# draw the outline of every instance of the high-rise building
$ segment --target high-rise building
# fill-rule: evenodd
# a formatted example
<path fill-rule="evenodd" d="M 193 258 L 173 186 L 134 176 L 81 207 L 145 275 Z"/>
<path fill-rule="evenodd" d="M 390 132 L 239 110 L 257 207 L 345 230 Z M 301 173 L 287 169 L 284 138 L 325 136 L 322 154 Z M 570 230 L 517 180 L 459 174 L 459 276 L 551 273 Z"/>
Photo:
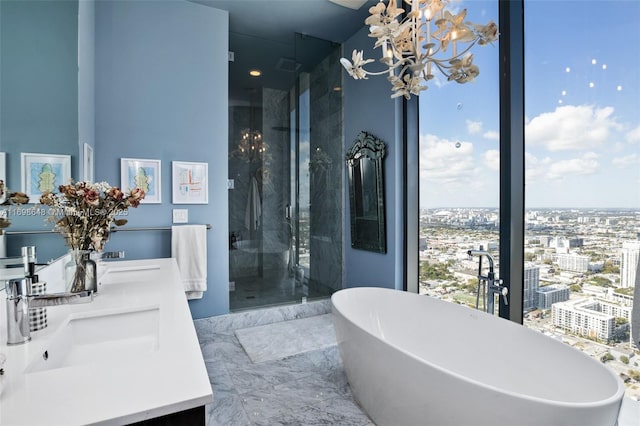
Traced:
<path fill-rule="evenodd" d="M 628 242 L 624 242 L 621 251 L 620 278 L 621 286 L 622 288 L 633 287 L 635 284 L 637 266 L 640 258 L 640 241 L 630 241 Z"/>
<path fill-rule="evenodd" d="M 558 254 L 557 259 L 558 267 L 562 270 L 573 272 L 583 273 L 588 271 L 590 257 L 574 254 Z"/>
<path fill-rule="evenodd" d="M 568 286 L 564 285 L 550 285 L 541 287 L 536 291 L 537 297 L 537 307 L 540 309 L 550 309 L 554 303 L 563 302 L 569 300 L 570 294 L 570 290 Z"/>
<path fill-rule="evenodd" d="M 630 320 L 632 308 L 618 305 L 598 299 L 582 299 L 580 300 L 556 303 L 552 305 L 552 321 L 555 326 L 582 336 L 607 340 L 612 337 L 615 329 L 615 318 L 620 317 Z"/>
<path fill-rule="evenodd" d="M 537 290 L 539 289 L 540 275 L 540 270 L 539 266 L 532 263 L 526 262 L 524 270 L 524 303 L 523 308 L 527 310 L 536 308 L 538 304 L 538 299 Z"/>

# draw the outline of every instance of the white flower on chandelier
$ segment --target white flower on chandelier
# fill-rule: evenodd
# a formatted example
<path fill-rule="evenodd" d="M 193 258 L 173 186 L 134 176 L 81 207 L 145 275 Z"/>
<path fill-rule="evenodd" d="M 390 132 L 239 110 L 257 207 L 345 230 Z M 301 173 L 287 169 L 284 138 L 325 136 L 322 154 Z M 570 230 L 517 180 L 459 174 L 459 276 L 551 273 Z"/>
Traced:
<path fill-rule="evenodd" d="M 367 79 L 367 72 L 361 67 L 364 65 L 371 62 L 375 61 L 371 59 L 363 60 L 363 51 L 353 50 L 352 57 L 353 63 L 345 58 L 341 58 L 340 61 L 343 66 L 351 76 L 355 79 Z"/>
<path fill-rule="evenodd" d="M 461 59 L 457 59 L 450 61 L 451 67 L 451 71 L 448 77 L 448 80 L 452 80 L 462 84 L 468 82 L 473 81 L 479 74 L 479 68 L 473 64 L 473 54 L 469 54 Z"/>
<path fill-rule="evenodd" d="M 369 9 L 370 16 L 364 21 L 369 27 L 369 37 L 376 38 L 374 48 L 382 48 L 382 56 L 380 60 L 387 68 L 379 72 L 366 71 L 363 66 L 374 60 L 363 58 L 363 51 L 353 50 L 352 61 L 342 58 L 340 62 L 354 79 L 367 79 L 367 75 L 377 75 L 388 74 L 388 79 L 392 85 L 392 98 L 402 96 L 408 99 L 427 89 L 426 82 L 433 78 L 432 68 L 436 69 L 450 81 L 455 81 L 462 84 L 474 80 L 479 74 L 479 68 L 473 64 L 473 56 L 469 50 L 476 44 L 483 46 L 489 44 L 498 38 L 498 26 L 492 21 L 484 25 L 466 21 L 467 9 L 454 14 L 447 10 L 450 0 L 403 0 L 411 7 L 410 12 L 398 7 L 396 0 L 389 0 L 386 5 L 381 1 Z"/>

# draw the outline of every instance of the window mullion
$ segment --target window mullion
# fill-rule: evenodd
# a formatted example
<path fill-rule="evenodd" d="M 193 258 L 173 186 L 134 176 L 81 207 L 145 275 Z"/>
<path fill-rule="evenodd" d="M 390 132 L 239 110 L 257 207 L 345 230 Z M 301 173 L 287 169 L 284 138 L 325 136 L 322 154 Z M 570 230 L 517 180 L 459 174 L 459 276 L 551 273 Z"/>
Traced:
<path fill-rule="evenodd" d="M 500 229 L 500 276 L 509 288 L 508 305 L 500 298 L 499 316 L 523 324 L 524 270 L 524 92 L 524 13 L 523 0 L 499 0 L 500 54 Z"/>

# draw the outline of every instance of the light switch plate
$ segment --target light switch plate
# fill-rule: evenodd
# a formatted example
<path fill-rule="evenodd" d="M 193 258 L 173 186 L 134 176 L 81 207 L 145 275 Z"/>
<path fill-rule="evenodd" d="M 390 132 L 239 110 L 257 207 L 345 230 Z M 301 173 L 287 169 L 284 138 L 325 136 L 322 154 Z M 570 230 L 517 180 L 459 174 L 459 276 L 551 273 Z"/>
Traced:
<path fill-rule="evenodd" d="M 228 179 L 228 189 L 234 189 L 235 183 L 234 184 L 234 179 Z"/>
<path fill-rule="evenodd" d="M 173 223 L 188 223 L 188 209 L 174 209 L 172 210 L 173 218 Z"/>

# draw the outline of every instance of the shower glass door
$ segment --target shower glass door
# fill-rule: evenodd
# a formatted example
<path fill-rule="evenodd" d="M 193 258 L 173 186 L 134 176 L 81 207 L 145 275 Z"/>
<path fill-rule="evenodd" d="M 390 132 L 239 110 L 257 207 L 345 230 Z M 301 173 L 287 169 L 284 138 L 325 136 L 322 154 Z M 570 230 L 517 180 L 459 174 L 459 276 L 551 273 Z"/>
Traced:
<path fill-rule="evenodd" d="M 276 64 L 275 68 L 265 65 L 261 76 L 253 79 L 242 77 L 249 72 L 242 69 L 238 59 L 230 65 L 230 91 L 229 177 L 231 181 L 229 193 L 229 225 L 230 309 L 234 311 L 264 306 L 304 302 L 309 299 L 327 297 L 342 286 L 342 98 L 340 88 L 339 46 L 316 38 L 295 34 L 288 43 L 230 34 L 230 45 L 245 52 L 235 51 L 235 58 L 247 56 L 261 59 L 266 64 Z"/>

